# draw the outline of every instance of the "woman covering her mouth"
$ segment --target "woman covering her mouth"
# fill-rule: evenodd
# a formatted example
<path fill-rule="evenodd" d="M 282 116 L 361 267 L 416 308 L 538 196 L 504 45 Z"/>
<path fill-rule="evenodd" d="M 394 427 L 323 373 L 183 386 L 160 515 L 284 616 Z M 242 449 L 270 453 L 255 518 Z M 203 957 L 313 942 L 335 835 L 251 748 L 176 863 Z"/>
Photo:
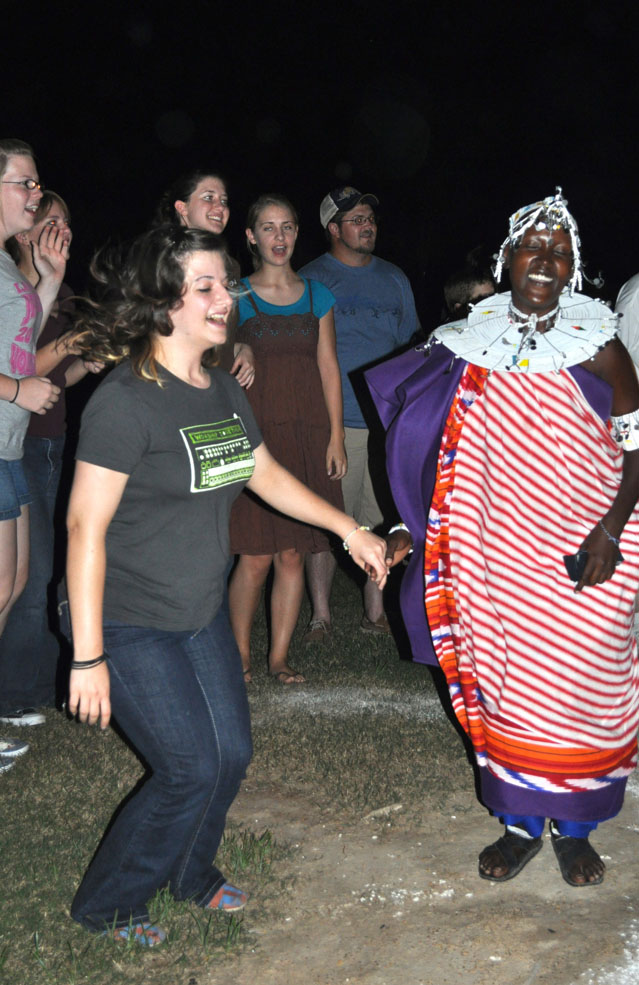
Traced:
<path fill-rule="evenodd" d="M 616 336 L 616 315 L 600 302 L 574 292 L 581 284 L 580 244 L 576 223 L 559 188 L 556 195 L 522 208 L 510 218 L 509 233 L 500 250 L 495 276 L 508 268 L 512 291 L 482 300 L 466 318 L 437 328 L 432 343 L 367 372 L 367 379 L 387 432 L 388 467 L 394 496 L 416 546 L 402 587 L 404 616 L 417 661 L 440 664 L 446 676 L 455 711 L 473 746 L 480 775 L 482 801 L 505 826 L 503 835 L 479 854 L 479 876 L 495 881 L 511 879 L 541 848 L 545 818 L 551 818 L 552 843 L 564 879 L 572 886 L 598 885 L 604 877 L 605 864 L 587 839 L 598 824 L 620 812 L 627 778 L 636 765 L 639 692 L 637 644 L 631 630 L 639 573 L 639 387 L 630 357 Z M 389 535 L 388 557 L 395 563 L 406 555 L 412 538 L 402 529 Z"/>

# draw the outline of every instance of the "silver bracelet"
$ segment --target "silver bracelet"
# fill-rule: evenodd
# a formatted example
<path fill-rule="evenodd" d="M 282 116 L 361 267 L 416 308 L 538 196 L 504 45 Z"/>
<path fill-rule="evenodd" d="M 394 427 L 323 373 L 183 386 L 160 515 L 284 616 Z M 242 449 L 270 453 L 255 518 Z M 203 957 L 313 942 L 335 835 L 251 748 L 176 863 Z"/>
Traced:
<path fill-rule="evenodd" d="M 613 542 L 618 548 L 620 545 L 620 539 L 616 538 L 612 535 L 610 533 L 606 528 L 601 519 L 599 524 L 609 541 Z"/>

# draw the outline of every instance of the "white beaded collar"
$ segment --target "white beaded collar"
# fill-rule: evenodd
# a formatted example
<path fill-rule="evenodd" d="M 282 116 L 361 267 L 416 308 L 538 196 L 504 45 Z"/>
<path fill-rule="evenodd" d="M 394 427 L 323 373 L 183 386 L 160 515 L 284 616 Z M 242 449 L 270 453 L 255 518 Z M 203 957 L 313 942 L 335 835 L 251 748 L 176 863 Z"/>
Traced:
<path fill-rule="evenodd" d="M 433 339 L 442 343 L 459 358 L 492 371 L 539 372 L 557 371 L 577 365 L 591 358 L 617 334 L 618 315 L 602 302 L 579 294 L 571 296 L 566 292 L 559 297 L 559 313 L 552 328 L 545 332 L 533 332 L 522 348 L 522 333 L 509 311 L 511 296 L 508 292 L 495 295 L 474 306 L 467 319 L 446 324 L 437 328 L 433 334 Z"/>

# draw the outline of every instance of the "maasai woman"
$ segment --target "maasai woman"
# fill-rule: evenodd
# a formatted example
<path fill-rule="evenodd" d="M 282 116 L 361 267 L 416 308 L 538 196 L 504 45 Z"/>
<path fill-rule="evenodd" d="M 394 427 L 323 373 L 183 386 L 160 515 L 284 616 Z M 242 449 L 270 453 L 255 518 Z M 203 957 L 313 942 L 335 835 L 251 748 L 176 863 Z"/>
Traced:
<path fill-rule="evenodd" d="M 388 459 L 394 496 L 416 544 L 403 589 L 404 612 L 416 659 L 432 663 L 433 650 L 447 677 L 455 712 L 475 747 L 484 804 L 505 823 L 505 834 L 479 854 L 479 876 L 496 881 L 513 878 L 541 848 L 545 818 L 551 818 L 552 843 L 564 878 L 574 887 L 602 882 L 605 866 L 587 838 L 598 823 L 619 813 L 627 777 L 635 767 L 639 698 L 638 648 L 631 632 L 634 596 L 639 582 L 639 520 L 634 512 L 639 494 L 639 388 L 630 358 L 616 336 L 616 317 L 600 302 L 573 292 L 582 283 L 578 229 L 560 191 L 513 214 L 495 272 L 509 268 L 512 292 L 489 297 L 465 319 L 436 329 L 433 346 L 408 353 L 367 373 L 387 434 Z M 409 533 L 399 530 L 390 536 L 389 553 L 396 563 L 410 547 Z M 563 557 L 577 554 L 582 565 L 572 582 Z M 404 453 L 420 444 L 423 451 L 421 463 Z"/>

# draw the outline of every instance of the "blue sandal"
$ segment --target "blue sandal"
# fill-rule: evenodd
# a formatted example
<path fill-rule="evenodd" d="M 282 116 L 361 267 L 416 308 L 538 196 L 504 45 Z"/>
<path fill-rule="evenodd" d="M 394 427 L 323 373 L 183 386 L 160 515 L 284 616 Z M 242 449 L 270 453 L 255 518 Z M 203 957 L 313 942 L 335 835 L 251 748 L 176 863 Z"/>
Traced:
<path fill-rule="evenodd" d="M 228 912 L 238 911 L 244 908 L 248 901 L 248 896 L 242 891 L 225 882 L 214 895 L 205 908 L 208 909 L 216 909 Z"/>
<path fill-rule="evenodd" d="M 166 933 L 162 929 L 148 921 L 140 921 L 142 922 L 131 923 L 127 926 L 110 929 L 103 932 L 104 936 L 112 936 L 113 940 L 119 943 L 127 942 L 131 940 L 143 947 L 154 947 L 162 943 L 166 938 Z"/>

